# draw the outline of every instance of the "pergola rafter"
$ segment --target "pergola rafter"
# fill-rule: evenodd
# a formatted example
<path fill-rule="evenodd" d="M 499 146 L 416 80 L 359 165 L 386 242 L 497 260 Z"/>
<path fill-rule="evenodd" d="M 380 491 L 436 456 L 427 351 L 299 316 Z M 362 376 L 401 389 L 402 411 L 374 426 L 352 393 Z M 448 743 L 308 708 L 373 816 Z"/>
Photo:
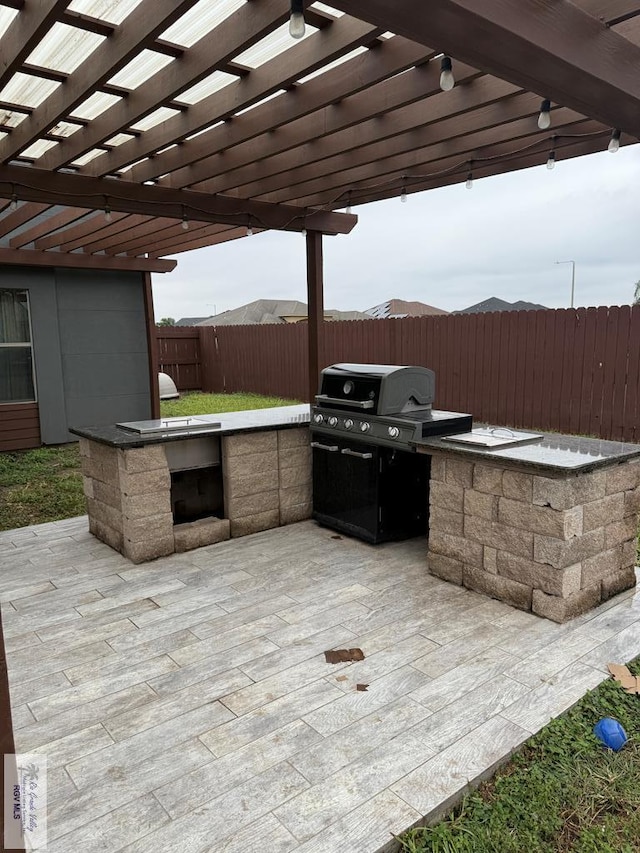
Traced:
<path fill-rule="evenodd" d="M 59 87 L 24 121 L 0 143 L 0 161 L 6 161 L 18 154 L 86 99 L 91 90 L 98 88 L 121 69 L 142 50 L 151 45 L 156 37 L 178 19 L 195 4 L 198 0 L 142 0 L 127 19 L 127 26 L 121 25 L 68 77 L 64 85 Z"/>
<path fill-rule="evenodd" d="M 199 102 L 184 115 L 177 116 L 150 130 L 141 138 L 126 143 L 107 155 L 98 158 L 81 171 L 98 177 L 110 174 L 169 145 L 175 144 L 211 125 L 229 118 L 235 113 L 245 109 L 319 68 L 323 64 L 331 61 L 365 43 L 373 40 L 380 30 L 358 21 L 347 18 L 337 21 L 292 48 L 285 57 L 276 57 L 244 78 Z M 287 2 L 280 1 L 280 5 L 285 6 Z"/>

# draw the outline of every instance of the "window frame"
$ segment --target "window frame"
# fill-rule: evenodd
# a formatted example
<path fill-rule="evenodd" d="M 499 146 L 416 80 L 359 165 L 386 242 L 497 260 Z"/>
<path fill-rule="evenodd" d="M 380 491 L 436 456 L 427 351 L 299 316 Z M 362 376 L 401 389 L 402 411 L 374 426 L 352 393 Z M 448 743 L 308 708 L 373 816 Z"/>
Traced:
<path fill-rule="evenodd" d="M 29 348 L 31 355 L 31 367 L 33 390 L 33 400 L 14 400 L 0 401 L 0 406 L 30 405 L 38 403 L 38 392 L 36 378 L 35 362 L 33 344 L 33 329 L 30 299 L 30 293 L 28 289 L 24 288 L 13 288 L 4 286 L 0 286 L 0 291 L 4 290 L 25 294 L 28 316 L 29 338 L 29 342 L 10 342 L 6 343 L 0 342 L 0 349 L 19 348 Z"/>

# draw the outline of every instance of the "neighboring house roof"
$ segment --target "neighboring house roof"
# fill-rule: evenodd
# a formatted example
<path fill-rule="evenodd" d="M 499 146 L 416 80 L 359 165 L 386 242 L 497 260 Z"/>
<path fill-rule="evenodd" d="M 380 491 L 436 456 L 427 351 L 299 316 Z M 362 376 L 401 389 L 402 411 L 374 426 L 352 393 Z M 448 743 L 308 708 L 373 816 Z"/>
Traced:
<path fill-rule="evenodd" d="M 511 303 L 496 297 L 492 297 L 481 302 L 455 312 L 456 314 L 465 313 L 480 313 L 506 311 L 539 310 L 545 310 L 546 306 L 521 300 L 513 303 Z"/>
<path fill-rule="evenodd" d="M 261 299 L 202 320 L 196 325 L 209 326 L 266 324 L 281 324 L 287 322 L 296 322 L 296 319 L 303 320 L 307 318 L 307 304 L 294 300 L 267 300 Z M 334 320 L 370 319 L 369 315 L 359 312 L 344 312 L 328 309 L 324 313 L 325 319 Z"/>
<path fill-rule="evenodd" d="M 176 321 L 175 326 L 194 326 L 209 318 L 205 317 L 186 317 L 180 319 Z"/>
<path fill-rule="evenodd" d="M 377 319 L 413 317 L 429 315 L 446 315 L 448 312 L 433 306 L 417 301 L 406 301 L 398 299 L 392 299 L 388 301 L 375 306 L 366 310 L 366 314 Z"/>

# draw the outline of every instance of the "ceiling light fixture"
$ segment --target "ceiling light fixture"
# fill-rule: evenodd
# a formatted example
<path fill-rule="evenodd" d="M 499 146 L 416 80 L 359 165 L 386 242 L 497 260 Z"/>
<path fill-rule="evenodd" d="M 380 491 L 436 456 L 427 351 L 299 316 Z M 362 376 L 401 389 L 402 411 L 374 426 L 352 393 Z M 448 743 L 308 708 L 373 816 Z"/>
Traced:
<path fill-rule="evenodd" d="M 444 91 L 451 91 L 455 85 L 455 80 L 452 69 L 452 59 L 448 56 L 443 56 L 441 63 L 440 88 Z"/>
<path fill-rule="evenodd" d="M 548 129 L 551 125 L 551 103 L 549 99 L 544 99 L 541 104 L 540 112 L 538 118 L 538 125 L 539 129 L 544 130 Z"/>
<path fill-rule="evenodd" d="M 292 38 L 299 39 L 305 35 L 305 26 L 303 0 L 291 0 L 291 11 L 289 23 L 289 33 Z"/>

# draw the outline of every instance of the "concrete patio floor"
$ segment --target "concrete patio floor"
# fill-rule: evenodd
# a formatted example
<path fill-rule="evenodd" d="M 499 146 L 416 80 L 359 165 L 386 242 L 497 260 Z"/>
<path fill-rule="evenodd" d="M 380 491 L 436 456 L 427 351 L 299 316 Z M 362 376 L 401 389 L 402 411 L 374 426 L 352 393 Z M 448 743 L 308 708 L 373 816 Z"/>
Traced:
<path fill-rule="evenodd" d="M 305 522 L 136 566 L 92 537 L 85 517 L 0 533 L 0 587 L 17 750 L 46 753 L 49 767 L 49 853 L 200 851 L 284 853 L 370 853 L 395 846 L 392 837 L 437 810 L 604 678 L 608 661 L 623 662 L 640 653 L 640 596 L 627 591 L 588 615 L 562 627 L 427 575 L 424 540 L 372 547 Z M 367 658 L 358 664 L 326 664 L 324 649 L 361 646 Z"/>

